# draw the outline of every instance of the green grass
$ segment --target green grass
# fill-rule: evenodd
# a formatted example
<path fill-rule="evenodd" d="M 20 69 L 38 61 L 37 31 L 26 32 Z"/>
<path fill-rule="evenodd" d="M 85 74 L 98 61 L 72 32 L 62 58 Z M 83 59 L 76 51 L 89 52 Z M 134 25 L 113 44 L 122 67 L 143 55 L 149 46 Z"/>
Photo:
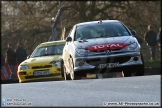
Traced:
<path fill-rule="evenodd" d="M 145 61 L 145 67 L 159 67 L 160 66 L 161 68 L 161 60 L 148 60 L 150 61 Z"/>

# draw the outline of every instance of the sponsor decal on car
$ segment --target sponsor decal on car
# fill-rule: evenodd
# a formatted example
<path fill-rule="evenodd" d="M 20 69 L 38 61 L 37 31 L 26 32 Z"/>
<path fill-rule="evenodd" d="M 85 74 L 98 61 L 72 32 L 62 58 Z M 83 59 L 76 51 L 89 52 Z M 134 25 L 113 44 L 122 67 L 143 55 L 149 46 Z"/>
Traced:
<path fill-rule="evenodd" d="M 106 43 L 104 44 L 99 44 L 91 46 L 85 48 L 85 50 L 89 50 L 94 52 L 98 51 L 109 50 L 118 49 L 122 49 L 126 46 L 128 46 L 128 44 L 122 43 Z"/>

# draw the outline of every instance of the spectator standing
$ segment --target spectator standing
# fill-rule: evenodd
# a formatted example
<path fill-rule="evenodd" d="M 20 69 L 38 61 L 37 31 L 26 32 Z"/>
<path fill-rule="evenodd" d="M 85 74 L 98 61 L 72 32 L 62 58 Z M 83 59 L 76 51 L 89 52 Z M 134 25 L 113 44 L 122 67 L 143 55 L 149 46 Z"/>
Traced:
<path fill-rule="evenodd" d="M 6 56 L 7 58 L 6 62 L 8 63 L 10 70 L 11 73 L 10 76 L 11 74 L 10 79 L 16 80 L 15 79 L 17 78 L 14 72 L 16 63 L 16 54 L 13 49 L 13 46 L 10 44 L 8 44 L 8 48 L 6 52 Z"/>
<path fill-rule="evenodd" d="M 161 53 L 161 26 L 159 29 L 159 33 L 157 35 L 157 40 L 159 44 L 159 50 Z"/>
<path fill-rule="evenodd" d="M 17 45 L 16 54 L 17 61 L 18 65 L 22 62 L 27 59 L 27 54 L 25 50 L 22 46 L 22 43 L 19 42 Z"/>
<path fill-rule="evenodd" d="M 5 59 L 3 54 L 1 52 L 1 70 L 4 74 L 7 80 L 9 80 L 10 79 L 7 73 L 6 69 L 4 65 L 5 63 Z"/>
<path fill-rule="evenodd" d="M 145 33 L 144 38 L 147 43 L 147 47 L 148 45 L 150 47 L 151 59 L 151 60 L 155 60 L 156 44 L 157 44 L 156 36 L 158 35 L 153 31 L 153 28 L 150 24 L 148 27 L 148 31 Z"/>

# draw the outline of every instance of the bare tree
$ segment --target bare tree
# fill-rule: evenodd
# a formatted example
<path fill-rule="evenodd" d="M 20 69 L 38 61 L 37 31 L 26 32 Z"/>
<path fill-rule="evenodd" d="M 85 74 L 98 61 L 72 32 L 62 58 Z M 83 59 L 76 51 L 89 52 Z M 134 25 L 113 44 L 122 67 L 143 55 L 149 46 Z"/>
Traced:
<path fill-rule="evenodd" d="M 61 5 L 62 5 L 63 12 L 61 16 L 61 20 L 59 22 L 57 26 L 58 39 L 61 39 L 62 30 L 65 26 L 66 30 L 65 36 L 67 36 L 70 30 L 74 24 L 82 22 L 98 20 L 117 20 L 121 21 L 126 25 L 132 30 L 136 30 L 138 35 L 143 38 L 143 36 L 147 29 L 147 25 L 152 24 L 157 31 L 161 24 L 161 4 L 160 6 L 161 1 L 62 1 Z M 8 43 L 12 43 L 16 46 L 17 42 L 20 41 L 24 43 L 24 47 L 30 55 L 37 45 L 43 42 L 47 41 L 52 34 L 51 26 L 50 22 L 52 17 L 55 17 L 60 5 L 58 1 L 3 1 L 1 7 L 2 5 L 1 15 L 2 17 L 1 26 L 2 48 L 2 52 L 4 52 Z M 142 46 L 143 47 L 147 46 L 144 43 Z"/>

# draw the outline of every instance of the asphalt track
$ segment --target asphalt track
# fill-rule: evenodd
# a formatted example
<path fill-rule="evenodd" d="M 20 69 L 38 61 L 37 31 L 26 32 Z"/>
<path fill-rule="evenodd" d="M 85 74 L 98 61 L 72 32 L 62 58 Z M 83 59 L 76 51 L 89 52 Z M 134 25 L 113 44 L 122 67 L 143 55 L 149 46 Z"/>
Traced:
<path fill-rule="evenodd" d="M 98 79 L 94 79 L 70 80 L 66 81 L 62 80 L 58 81 L 33 82 L 27 83 L 18 83 L 6 84 L 2 84 L 1 87 L 2 106 L 21 106 L 19 105 L 26 106 L 48 107 L 52 106 L 53 107 L 66 107 L 64 106 L 73 107 L 80 106 L 85 107 L 90 106 L 94 107 L 103 106 L 148 106 L 154 107 L 155 106 L 161 106 L 161 75 L 151 75 L 147 76 L 143 76 L 135 77 L 137 76 L 129 77 L 107 78 Z"/>

